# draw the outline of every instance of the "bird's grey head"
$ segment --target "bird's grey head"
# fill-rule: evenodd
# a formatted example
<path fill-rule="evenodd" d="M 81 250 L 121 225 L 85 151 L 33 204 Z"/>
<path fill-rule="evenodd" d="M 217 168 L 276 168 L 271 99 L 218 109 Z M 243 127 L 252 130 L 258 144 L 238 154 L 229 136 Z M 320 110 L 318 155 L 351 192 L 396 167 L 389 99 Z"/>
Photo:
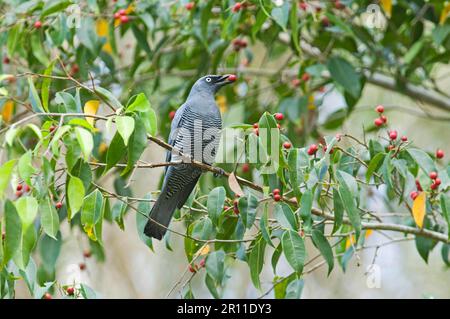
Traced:
<path fill-rule="evenodd" d="M 191 94 L 195 92 L 195 94 L 200 94 L 205 95 L 210 94 L 214 95 L 220 88 L 228 84 L 235 82 L 237 78 L 235 74 L 228 74 L 226 75 L 207 75 L 197 80 L 193 86 L 191 90 Z"/>

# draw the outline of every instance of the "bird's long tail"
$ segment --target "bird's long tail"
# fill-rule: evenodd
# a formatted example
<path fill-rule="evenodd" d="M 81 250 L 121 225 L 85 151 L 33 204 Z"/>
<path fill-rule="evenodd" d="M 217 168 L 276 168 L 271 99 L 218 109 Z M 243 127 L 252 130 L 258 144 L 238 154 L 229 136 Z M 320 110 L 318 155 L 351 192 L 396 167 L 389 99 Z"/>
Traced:
<path fill-rule="evenodd" d="M 144 233 L 146 236 L 155 238 L 161 240 L 167 230 L 167 228 L 177 207 L 177 200 L 172 197 L 168 199 L 166 195 L 167 191 L 167 187 L 165 184 L 157 200 L 153 206 L 149 215 L 149 219 L 144 229 Z"/>

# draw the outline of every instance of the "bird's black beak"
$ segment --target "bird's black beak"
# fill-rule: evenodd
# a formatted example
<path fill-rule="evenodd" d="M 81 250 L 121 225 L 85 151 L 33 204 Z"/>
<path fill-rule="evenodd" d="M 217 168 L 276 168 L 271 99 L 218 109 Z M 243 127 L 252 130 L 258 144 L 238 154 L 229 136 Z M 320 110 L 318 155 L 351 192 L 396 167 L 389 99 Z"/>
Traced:
<path fill-rule="evenodd" d="M 236 81 L 237 80 L 237 76 L 233 74 L 226 74 L 228 75 L 224 75 L 219 78 L 216 83 L 222 85 L 224 85 L 232 83 Z"/>

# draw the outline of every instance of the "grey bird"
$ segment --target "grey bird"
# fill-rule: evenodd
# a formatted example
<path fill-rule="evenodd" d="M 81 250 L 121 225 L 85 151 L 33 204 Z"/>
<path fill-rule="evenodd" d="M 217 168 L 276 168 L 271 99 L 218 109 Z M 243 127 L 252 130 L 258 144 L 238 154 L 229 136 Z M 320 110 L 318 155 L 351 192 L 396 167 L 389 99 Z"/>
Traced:
<path fill-rule="evenodd" d="M 222 122 L 220 112 L 216 104 L 214 94 L 222 87 L 235 81 L 236 75 L 207 75 L 197 80 L 193 85 L 186 101 L 177 111 L 173 119 L 168 143 L 191 159 L 212 165 L 220 142 L 220 131 L 222 127 Z M 176 162 L 183 161 L 183 164 L 166 167 L 165 175 L 160 195 L 149 213 L 149 219 L 143 232 L 148 236 L 161 240 L 164 235 L 176 209 L 183 206 L 200 178 L 202 170 L 186 162 L 186 158 L 182 158 L 178 153 L 168 151 L 165 162 Z"/>

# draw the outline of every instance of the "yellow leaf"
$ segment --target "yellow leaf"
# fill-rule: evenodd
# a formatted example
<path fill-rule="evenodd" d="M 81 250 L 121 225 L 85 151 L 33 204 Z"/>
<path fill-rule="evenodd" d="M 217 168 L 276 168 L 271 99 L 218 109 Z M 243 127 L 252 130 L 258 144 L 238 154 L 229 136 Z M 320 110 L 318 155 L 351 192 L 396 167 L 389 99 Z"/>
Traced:
<path fill-rule="evenodd" d="M 216 102 L 218 106 L 221 113 L 223 113 L 227 111 L 227 101 L 225 96 L 223 95 L 218 95 L 216 99 Z"/>
<path fill-rule="evenodd" d="M 316 108 L 315 103 L 314 105 L 314 100 L 315 100 L 313 95 L 309 95 L 308 98 L 308 104 L 307 106 L 309 110 L 315 110 Z"/>
<path fill-rule="evenodd" d="M 351 246 L 355 244 L 355 235 L 351 235 L 353 236 L 348 236 L 346 240 L 346 248 L 345 248 L 346 250 L 351 247 Z"/>
<path fill-rule="evenodd" d="M 5 102 L 3 106 L 1 115 L 2 115 L 3 120 L 7 123 L 9 123 L 11 120 L 13 115 L 14 109 L 14 102 L 11 100 L 9 100 Z"/>
<path fill-rule="evenodd" d="M 373 230 L 371 229 L 369 229 L 366 231 L 365 238 L 368 238 L 373 232 Z"/>
<path fill-rule="evenodd" d="M 426 194 L 425 192 L 421 192 L 416 198 L 413 203 L 412 211 L 413 217 L 415 222 L 419 228 L 423 228 L 423 224 L 426 211 Z"/>
<path fill-rule="evenodd" d="M 87 235 L 91 240 L 96 241 L 97 241 L 97 239 L 93 230 L 94 230 L 94 229 L 92 225 L 86 225 L 85 224 L 84 229 Z"/>
<path fill-rule="evenodd" d="M 209 245 L 205 245 L 200 251 L 200 255 L 207 255 L 210 251 L 210 247 Z"/>
<path fill-rule="evenodd" d="M 98 37 L 102 37 L 106 38 L 106 42 L 103 46 L 102 50 L 108 53 L 112 53 L 112 48 L 109 39 L 109 24 L 107 20 L 103 19 L 99 19 L 96 23 L 96 29 Z"/>
<path fill-rule="evenodd" d="M 108 147 L 106 143 L 105 142 L 101 142 L 99 146 L 99 153 L 103 153 L 106 152 L 106 151 Z"/>
<path fill-rule="evenodd" d="M 442 26 L 445 22 L 445 21 L 449 15 L 450 13 L 450 3 L 448 3 L 444 8 L 441 14 L 440 19 L 440 23 Z"/>
<path fill-rule="evenodd" d="M 99 107 L 99 101 L 97 100 L 90 100 L 86 102 L 84 106 L 84 112 L 85 114 L 94 115 L 96 114 Z M 94 118 L 90 117 L 86 117 L 87 122 L 92 125 L 94 124 Z"/>
<path fill-rule="evenodd" d="M 381 0 L 381 5 L 383 9 L 388 17 L 391 17 L 392 9 L 392 0 Z"/>
<path fill-rule="evenodd" d="M 136 7 L 132 4 L 130 4 L 126 10 L 126 14 L 129 15 L 129 14 L 134 12 L 135 8 Z"/>

